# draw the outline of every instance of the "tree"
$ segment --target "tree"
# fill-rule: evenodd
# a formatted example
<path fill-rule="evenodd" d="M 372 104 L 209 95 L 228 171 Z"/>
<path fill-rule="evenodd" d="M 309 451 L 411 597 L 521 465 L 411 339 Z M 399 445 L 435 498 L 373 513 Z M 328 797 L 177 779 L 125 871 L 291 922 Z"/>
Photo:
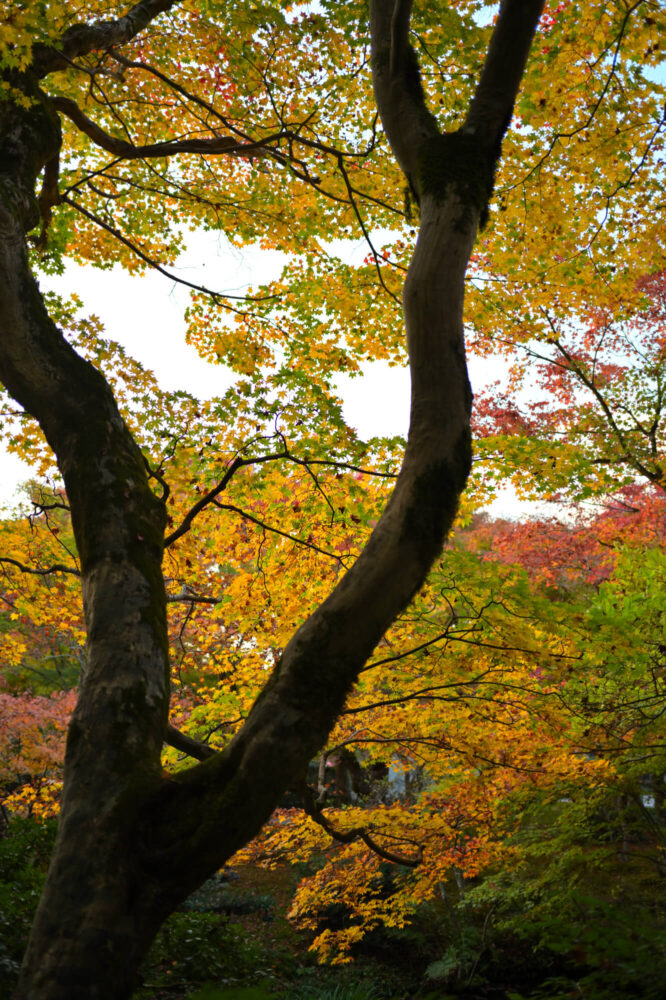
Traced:
<path fill-rule="evenodd" d="M 291 917 L 316 935 L 312 945 L 325 960 L 348 962 L 368 932 L 389 933 L 421 918 L 425 907 L 441 908 L 441 892 L 467 906 L 457 917 L 492 931 L 499 913 L 524 934 L 517 898 L 526 897 L 544 918 L 544 932 L 566 942 L 585 919 L 585 897 L 605 899 L 605 886 L 643 921 L 644 896 L 634 893 L 643 880 L 655 888 L 663 870 L 661 777 L 664 769 L 663 568 L 664 501 L 657 489 L 634 486 L 603 513 L 567 524 L 543 520 L 517 524 L 476 518 L 456 531 L 425 586 L 388 631 L 360 677 L 306 782 L 282 801 L 262 833 L 232 863 L 306 863 L 314 871 L 300 883 Z M 188 734 L 218 751 L 227 746 L 245 718 L 283 641 L 276 624 L 293 614 L 293 598 L 306 560 L 290 538 L 266 549 L 258 575 L 248 556 L 262 546 L 260 526 L 227 535 L 215 519 L 198 525 L 196 543 L 180 551 L 181 575 L 170 587 L 179 600 L 169 602 L 169 634 L 175 689 L 170 718 Z M 7 723 L 7 776 L 22 772 L 23 788 L 9 787 L 8 805 L 38 812 L 51 805 L 40 778 L 52 748 L 44 737 L 37 741 L 38 754 L 13 755 L 39 702 L 18 695 Z M 40 610 L 49 588 L 19 577 L 13 604 L 23 636 L 43 632 Z M 327 550 L 345 549 L 310 510 L 309 539 L 319 547 L 307 569 L 326 577 Z M 221 583 L 205 552 L 214 552 L 232 579 L 229 603 L 214 597 Z M 181 755 L 198 748 L 181 739 L 164 761 L 172 774 L 184 766 Z M 289 507 L 307 505 L 309 484 L 291 480 Z M 7 538 L 23 533 L 25 547 L 40 540 L 24 522 L 4 525 Z M 351 502 L 346 483 L 338 498 L 323 481 L 329 500 Z M 343 905 L 345 919 L 331 926 L 328 918 Z M 352 510 L 362 514 L 368 506 L 357 493 Z M 565 911 L 571 935 L 558 932 Z M 67 648 L 65 620 L 60 644 Z M 76 636 L 75 614 L 68 629 Z"/>
<path fill-rule="evenodd" d="M 511 388 L 499 388 L 477 401 L 475 433 L 480 441 L 485 464 L 499 464 L 505 476 L 513 463 L 514 448 L 520 456 L 519 463 L 541 471 L 538 476 L 526 476 L 524 468 L 514 471 L 514 481 L 526 495 L 549 495 L 577 502 L 644 480 L 663 492 L 666 488 L 663 470 L 664 432 L 663 422 L 665 350 L 664 346 L 663 271 L 641 277 L 630 292 L 632 304 L 621 300 L 579 316 L 561 317 L 544 310 L 543 323 L 531 342 L 508 345 L 507 355 L 512 356 Z M 521 391 L 525 378 L 524 355 L 534 361 L 529 373 L 538 385 L 530 400 Z M 525 463 L 525 446 L 532 457 Z"/>
<path fill-rule="evenodd" d="M 510 525 L 481 518 L 455 533 L 420 596 L 386 635 L 386 643 L 366 666 L 321 756 L 327 759 L 341 747 L 355 751 L 365 763 L 390 762 L 394 784 L 386 798 L 368 789 L 347 806 L 324 789 L 305 806 L 319 828 L 296 810 L 278 813 L 244 855 L 271 864 L 278 859 L 326 857 L 326 865 L 300 884 L 291 915 L 317 934 L 314 947 L 328 958 L 343 962 L 365 933 L 378 927 L 402 927 L 426 903 L 438 900 L 440 891 L 493 901 L 485 916 L 498 908 L 511 912 L 517 929 L 524 914 L 512 893 L 492 890 L 495 879 L 554 912 L 566 902 L 569 907 L 581 880 L 580 864 L 590 863 L 590 886 L 603 870 L 619 896 L 631 896 L 632 880 L 644 865 L 652 879 L 663 874 L 663 821 L 657 804 L 642 809 L 642 796 L 660 786 L 664 766 L 663 737 L 664 662 L 663 657 L 663 497 L 655 490 L 631 491 L 632 513 L 624 505 L 570 525 L 544 521 Z M 327 905 L 346 904 L 346 920 L 342 927 L 328 928 L 322 918 Z M 381 872 L 387 857 L 401 864 L 388 891 Z M 626 795 L 634 818 L 625 824 L 618 803 Z M 417 778 L 415 788 L 401 782 L 400 771 Z M 207 711 L 214 720 L 215 707 L 198 711 L 200 725 Z M 569 866 L 573 877 L 562 882 L 562 869 Z M 330 832 L 339 842 L 327 847 Z M 618 866 L 617 853 L 629 856 Z"/>
<path fill-rule="evenodd" d="M 465 268 L 492 189 L 494 171 L 541 9 L 540 0 L 508 0 L 501 7 L 485 62 L 464 120 L 455 132 L 443 134 L 427 109 L 409 36 L 410 4 L 380 0 L 372 5 L 370 20 L 374 89 L 383 127 L 420 210 L 420 233 L 403 292 L 413 388 L 410 436 L 394 491 L 366 546 L 329 596 L 291 638 L 240 732 L 225 750 L 177 776 L 163 777 L 159 759 L 167 725 L 169 697 L 164 581 L 161 568 L 166 521 L 165 495 L 153 492 L 143 456 L 121 415 L 107 380 L 71 347 L 52 319 L 29 268 L 26 235 L 44 220 L 39 245 L 47 238 L 52 207 L 61 198 L 87 218 L 94 214 L 71 193 L 57 193 L 62 114 L 88 138 L 119 160 L 140 160 L 145 173 L 137 201 L 123 209 L 131 216 L 146 210 L 147 175 L 159 190 L 165 176 L 151 170 L 151 159 L 183 154 L 273 157 L 317 184 L 295 149 L 309 141 L 291 127 L 253 138 L 177 82 L 166 81 L 194 117 L 215 114 L 215 128 L 206 124 L 206 137 L 146 141 L 121 138 L 90 118 L 73 98 L 85 74 L 94 95 L 106 77 L 122 88 L 125 71 L 137 67 L 147 75 L 133 95 L 147 110 L 141 131 L 159 131 L 165 116 L 154 96 L 163 72 L 142 56 L 143 33 L 169 13 L 172 36 L 213 42 L 209 15 L 216 5 L 178 5 L 169 0 L 143 0 L 111 20 L 95 21 L 95 4 L 88 23 L 70 23 L 67 8 L 31 4 L 5 14 L 2 113 L 2 258 L 0 375 L 9 394 L 37 421 L 56 457 L 65 485 L 80 562 L 87 631 L 87 668 L 69 730 L 58 840 L 25 961 L 18 997 L 119 997 L 129 995 L 136 966 L 167 913 L 261 828 L 285 787 L 300 776 L 331 728 L 362 666 L 392 620 L 419 588 L 453 520 L 470 467 L 469 419 L 471 396 L 465 366 L 462 313 Z M 101 170 L 97 188 L 113 200 L 117 179 Z M 230 464 L 227 476 L 258 460 L 245 454 Z M 96 217 L 106 237 L 119 235 L 107 218 Z M 159 54 L 159 31 L 145 45 L 151 56 Z M 114 120 L 113 100 L 108 100 L 100 120 Z M 210 50 L 202 73 L 215 73 Z"/>

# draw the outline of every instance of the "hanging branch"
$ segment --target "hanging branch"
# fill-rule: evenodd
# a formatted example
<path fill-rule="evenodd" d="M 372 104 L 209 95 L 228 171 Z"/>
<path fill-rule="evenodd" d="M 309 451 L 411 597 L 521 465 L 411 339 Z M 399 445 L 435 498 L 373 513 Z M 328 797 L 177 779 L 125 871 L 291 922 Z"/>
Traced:
<path fill-rule="evenodd" d="M 418 846 L 416 856 L 411 858 L 396 854 L 381 846 L 370 834 L 365 828 L 357 827 L 345 832 L 337 830 L 323 814 L 323 808 L 315 797 L 311 788 L 305 782 L 301 789 L 303 797 L 304 810 L 309 817 L 326 831 L 337 842 L 348 844 L 360 838 L 366 846 L 381 858 L 392 863 L 414 868 L 418 867 L 423 862 L 423 853 L 422 846 Z"/>

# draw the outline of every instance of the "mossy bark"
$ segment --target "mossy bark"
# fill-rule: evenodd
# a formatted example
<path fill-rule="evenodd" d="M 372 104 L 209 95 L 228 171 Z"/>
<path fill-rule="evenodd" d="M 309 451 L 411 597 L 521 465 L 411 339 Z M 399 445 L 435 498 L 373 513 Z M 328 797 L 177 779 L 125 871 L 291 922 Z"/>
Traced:
<path fill-rule="evenodd" d="M 49 317 L 27 261 L 26 230 L 38 223 L 35 193 L 38 172 L 59 150 L 60 130 L 46 100 L 29 78 L 24 90 L 31 100 L 29 108 L 8 100 L 1 106 L 0 217 L 0 376 L 7 389 L 39 422 L 56 455 L 66 485 L 80 561 L 88 640 L 88 666 L 68 735 L 62 812 L 57 844 L 26 959 L 19 996 L 94 996 L 91 975 L 117 981 L 131 942 L 141 937 L 128 913 L 128 900 L 138 893 L 138 880 L 131 849 L 141 809 L 161 778 L 160 755 L 168 711 L 169 683 L 166 631 L 166 605 L 161 565 L 165 511 L 149 489 L 143 458 L 118 411 L 112 392 L 101 374 L 74 352 Z M 127 982 L 117 995 L 127 995 L 131 986 Z"/>
<path fill-rule="evenodd" d="M 479 227 L 483 230 L 488 218 L 489 201 L 493 192 L 495 165 L 492 157 L 474 135 L 461 132 L 452 132 L 434 136 L 424 143 L 418 162 L 418 189 L 425 195 L 429 195 L 439 202 L 445 201 L 453 191 L 466 207 L 468 213 L 475 212 L 479 220 Z"/>

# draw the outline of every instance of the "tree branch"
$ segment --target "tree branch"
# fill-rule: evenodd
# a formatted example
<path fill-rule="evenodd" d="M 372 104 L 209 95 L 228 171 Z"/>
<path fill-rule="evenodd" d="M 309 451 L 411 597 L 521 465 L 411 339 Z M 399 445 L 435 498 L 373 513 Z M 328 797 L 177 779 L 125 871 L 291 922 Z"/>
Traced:
<path fill-rule="evenodd" d="M 501 4 L 480 78 L 461 132 L 478 137 L 489 151 L 498 158 L 502 139 L 512 117 L 514 105 L 536 29 L 545 4 L 543 0 L 504 0 Z"/>
<path fill-rule="evenodd" d="M 123 16 L 113 21 L 99 21 L 89 25 L 85 24 L 74 25 L 65 31 L 58 47 L 39 45 L 35 46 L 32 68 L 40 78 L 54 71 L 68 68 L 73 59 L 94 51 L 103 50 L 126 43 L 136 36 L 157 16 L 175 6 L 178 0 L 141 0 Z"/>
<path fill-rule="evenodd" d="M 224 491 L 233 476 L 241 467 L 264 463 L 269 461 L 286 460 L 308 469 L 310 465 L 321 465 L 350 470 L 360 474 L 395 479 L 395 475 L 366 469 L 347 463 L 324 460 L 307 460 L 294 455 L 287 450 L 285 445 L 285 450 L 247 459 L 239 457 L 233 460 L 222 479 L 192 506 L 176 529 L 165 538 L 165 549 L 180 537 L 189 531 L 196 516 L 216 500 L 220 493 Z M 215 503 L 220 508 L 233 510 L 265 529 L 282 534 L 291 540 L 315 549 L 321 553 L 339 560 L 340 557 L 275 529 L 234 506 Z"/>
<path fill-rule="evenodd" d="M 53 564 L 52 566 L 42 569 L 38 569 L 29 567 L 20 562 L 9 557 L 0 557 L 0 564 L 7 564 L 12 565 L 24 573 L 45 576 L 55 572 L 79 576 L 81 575 L 80 571 L 73 567 L 69 567 L 62 564 Z"/>
<path fill-rule="evenodd" d="M 370 0 L 370 21 L 372 41 L 372 69 L 374 90 L 383 127 L 398 162 L 418 196 L 418 161 L 424 141 L 440 134 L 436 119 L 427 109 L 421 84 L 417 58 L 409 42 L 409 18 L 412 0 Z"/>
<path fill-rule="evenodd" d="M 235 474 L 240 468 L 273 460 L 284 457 L 283 453 L 275 453 L 248 459 L 236 457 L 231 463 L 221 480 L 213 487 L 196 503 L 190 509 L 184 517 L 179 527 L 167 536 L 164 541 L 164 547 L 166 548 L 183 535 L 188 532 L 196 516 L 206 507 L 213 502 L 220 493 L 224 491 Z"/>
<path fill-rule="evenodd" d="M 401 653 L 382 658 L 382 659 L 371 661 L 364 666 L 361 673 L 381 665 L 395 662 L 413 655 L 445 639 L 449 639 L 451 636 L 449 629 L 449 625 L 445 630 L 433 638 L 423 642 Z"/>
<path fill-rule="evenodd" d="M 201 595 L 190 592 L 188 586 L 184 584 L 180 593 L 171 595 L 167 594 L 166 599 L 166 603 L 187 603 L 194 604 L 199 603 L 201 604 L 216 605 L 220 603 L 220 599 L 218 598 Z"/>
<path fill-rule="evenodd" d="M 390 73 L 395 76 L 409 72 L 410 60 L 410 49 L 409 36 L 411 12 L 413 4 L 412 0 L 395 0 L 391 23 Z"/>
<path fill-rule="evenodd" d="M 168 723 L 163 741 L 168 745 L 199 761 L 204 761 L 216 755 L 216 751 L 208 745 L 203 743 L 188 736 L 177 729 L 172 725 Z"/>
<path fill-rule="evenodd" d="M 46 246 L 48 229 L 52 218 L 52 208 L 59 203 L 59 189 L 58 185 L 59 179 L 60 159 L 58 154 L 48 160 L 45 165 L 41 190 L 37 200 L 42 221 L 41 232 L 34 245 L 40 250 Z"/>
<path fill-rule="evenodd" d="M 138 146 L 109 134 L 88 117 L 74 101 L 64 97 L 54 96 L 49 99 L 53 107 L 66 116 L 97 145 L 117 157 L 124 159 L 136 159 L 163 158 L 182 153 L 191 153 L 205 155 L 237 155 L 249 158 L 271 155 L 275 152 L 267 148 L 266 143 L 277 142 L 282 136 L 282 132 L 255 143 L 244 143 L 230 136 L 218 136 L 209 139 L 197 138 L 166 141 Z"/>
<path fill-rule="evenodd" d="M 323 814 L 322 808 L 318 803 L 308 785 L 304 783 L 302 790 L 304 806 L 304 810 L 309 817 L 320 826 L 335 840 L 341 843 L 348 844 L 359 838 L 374 852 L 383 859 L 392 863 L 414 868 L 419 866 L 423 859 L 422 847 L 418 846 L 416 857 L 410 858 L 395 854 L 378 844 L 376 840 L 363 828 L 357 827 L 345 832 L 337 830 Z"/>
<path fill-rule="evenodd" d="M 68 204 L 95 224 L 99 226 L 115 238 L 125 246 L 141 260 L 163 276 L 176 283 L 208 295 L 215 301 L 228 300 L 239 300 L 245 302 L 261 302 L 278 296 L 251 297 L 215 291 L 207 287 L 188 281 L 163 267 L 153 258 L 148 255 L 135 243 L 130 240 L 119 230 L 98 216 L 91 212 L 69 195 L 64 195 L 61 199 L 62 203 Z M 229 311 L 245 315 L 239 309 L 227 303 L 226 307 Z"/>
<path fill-rule="evenodd" d="M 315 544 L 272 526 L 240 508 L 232 504 L 226 504 L 215 499 L 211 502 L 218 508 L 224 510 L 228 510 L 237 514 L 244 519 L 247 520 L 266 531 L 276 534 L 298 545 L 305 547 L 334 560 L 344 566 L 343 557 L 335 553 L 323 549 Z"/>

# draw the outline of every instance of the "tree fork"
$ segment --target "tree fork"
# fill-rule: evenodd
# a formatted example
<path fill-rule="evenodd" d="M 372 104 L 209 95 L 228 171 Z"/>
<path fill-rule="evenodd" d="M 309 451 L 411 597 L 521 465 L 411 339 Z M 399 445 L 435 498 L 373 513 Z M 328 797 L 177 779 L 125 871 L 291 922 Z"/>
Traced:
<path fill-rule="evenodd" d="M 403 465 L 390 501 L 360 556 L 326 600 L 294 635 L 239 733 L 224 751 L 169 779 L 160 777 L 160 749 L 167 725 L 168 691 L 164 587 L 160 569 L 165 519 L 163 505 L 150 493 L 143 461 L 102 375 L 76 355 L 50 320 L 27 262 L 25 232 L 39 220 L 34 194 L 38 172 L 57 152 L 59 138 L 51 109 L 42 97 L 34 114 L 4 103 L 0 119 L 8 153 L 0 162 L 3 197 L 0 207 L 0 375 L 12 395 L 38 420 L 56 454 L 67 488 L 81 561 L 90 661 L 68 737 L 64 792 L 58 841 L 16 995 L 23 1000 L 120 1000 L 131 995 L 136 968 L 162 921 L 180 901 L 260 830 L 286 788 L 299 779 L 329 733 L 363 665 L 384 632 L 422 584 L 452 524 L 470 468 L 470 390 L 466 368 L 462 318 L 465 273 L 483 206 L 449 166 L 433 190 L 424 183 L 420 166 L 426 143 L 441 134 L 424 101 L 409 37 L 410 3 L 403 0 L 372 0 L 371 11 L 373 77 L 378 108 L 392 149 L 421 202 L 421 227 L 402 296 L 413 384 L 410 429 Z M 542 6 L 541 0 L 505 0 L 500 9 L 485 67 L 463 131 L 478 143 L 480 175 L 487 178 L 498 154 Z M 38 50 L 34 71 L 41 76 L 62 66 L 62 60 L 129 39 L 171 3 L 143 0 L 125 18 L 70 30 L 60 49 Z"/>

